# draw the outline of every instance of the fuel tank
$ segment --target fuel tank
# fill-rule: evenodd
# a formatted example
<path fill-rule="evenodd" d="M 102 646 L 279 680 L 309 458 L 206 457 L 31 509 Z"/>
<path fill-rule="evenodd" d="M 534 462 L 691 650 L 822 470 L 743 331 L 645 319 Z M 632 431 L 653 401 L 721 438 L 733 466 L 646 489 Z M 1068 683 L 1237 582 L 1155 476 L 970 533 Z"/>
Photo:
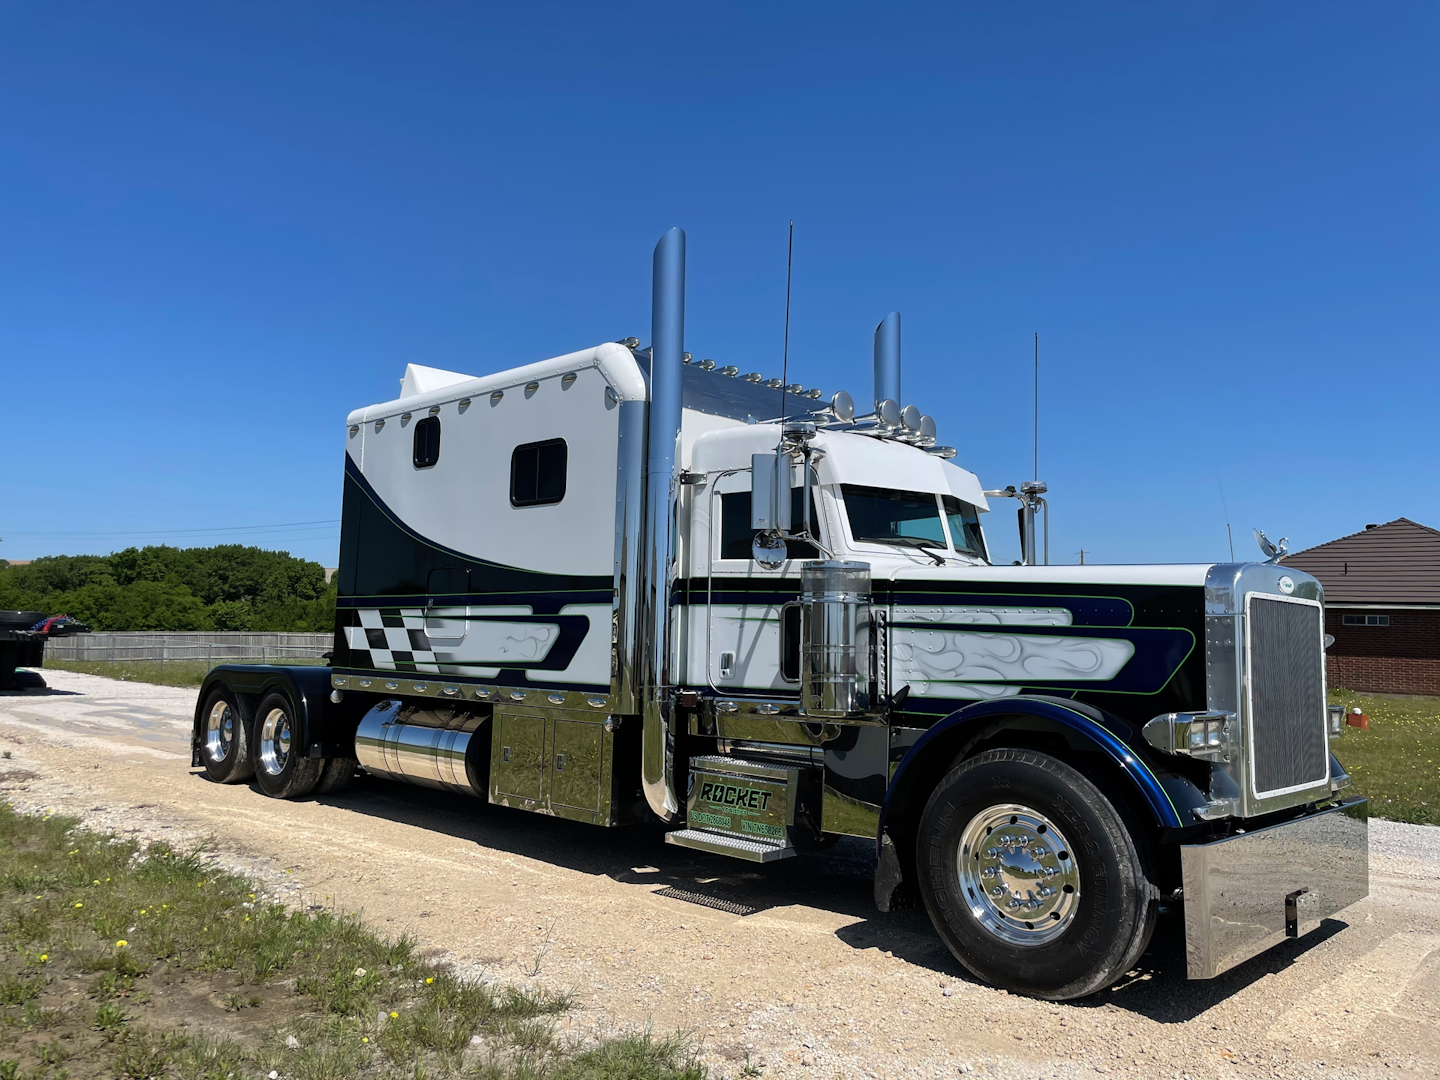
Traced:
<path fill-rule="evenodd" d="M 487 714 L 461 709 L 427 708 L 405 705 L 395 700 L 382 701 L 363 716 L 355 736 L 356 755 L 359 762 L 371 775 L 486 798 L 487 786 L 483 757 L 489 746 L 484 732 L 477 734 L 489 719 Z"/>

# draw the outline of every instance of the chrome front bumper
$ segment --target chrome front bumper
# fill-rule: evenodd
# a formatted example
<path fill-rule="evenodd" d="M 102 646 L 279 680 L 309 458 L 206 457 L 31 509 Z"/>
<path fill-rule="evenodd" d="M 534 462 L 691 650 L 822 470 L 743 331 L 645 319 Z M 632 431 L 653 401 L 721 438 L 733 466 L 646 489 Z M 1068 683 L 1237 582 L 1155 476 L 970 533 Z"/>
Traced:
<path fill-rule="evenodd" d="M 1368 848 L 1367 799 L 1352 797 L 1334 808 L 1278 825 L 1204 844 L 1181 846 L 1188 978 L 1209 979 L 1239 964 L 1288 937 L 1297 937 L 1317 927 L 1319 922 L 1368 895 Z"/>

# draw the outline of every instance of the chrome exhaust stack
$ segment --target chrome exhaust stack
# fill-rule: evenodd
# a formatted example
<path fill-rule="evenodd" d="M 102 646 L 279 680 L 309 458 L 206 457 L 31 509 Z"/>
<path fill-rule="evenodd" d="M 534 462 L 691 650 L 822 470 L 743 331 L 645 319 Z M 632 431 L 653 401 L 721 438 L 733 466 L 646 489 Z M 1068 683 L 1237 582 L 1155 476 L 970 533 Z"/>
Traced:
<path fill-rule="evenodd" d="M 670 229 L 655 247 L 653 269 L 650 401 L 647 434 L 643 608 L 644 672 L 641 680 L 642 712 L 642 786 L 649 807 L 664 822 L 674 822 L 681 811 L 674 787 L 673 685 L 670 604 L 676 548 L 674 507 L 677 491 L 677 459 L 682 413 L 686 239 L 683 229 Z"/>
<path fill-rule="evenodd" d="M 877 325 L 874 335 L 874 393 L 875 415 L 890 423 L 890 415 L 898 413 L 901 396 L 901 317 L 899 312 L 891 312 Z M 890 426 L 899 426 L 899 415 L 894 415 L 894 423 Z M 892 403 L 892 409 L 881 408 L 886 401 Z"/>

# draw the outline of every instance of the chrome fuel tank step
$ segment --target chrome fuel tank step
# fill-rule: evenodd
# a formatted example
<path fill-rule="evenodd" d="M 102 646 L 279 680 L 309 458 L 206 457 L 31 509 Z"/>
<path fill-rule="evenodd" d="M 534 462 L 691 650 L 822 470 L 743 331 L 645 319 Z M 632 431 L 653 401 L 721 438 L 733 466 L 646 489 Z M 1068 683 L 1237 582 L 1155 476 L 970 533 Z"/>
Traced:
<path fill-rule="evenodd" d="M 397 701 L 389 700 L 377 704 L 362 719 L 355 735 L 356 755 L 360 765 L 373 775 L 480 797 L 486 797 L 484 777 L 478 785 L 467 766 L 471 738 L 485 721 L 484 715 L 461 709 L 432 709 L 403 706 Z"/>
<path fill-rule="evenodd" d="M 748 861 L 765 863 L 795 856 L 796 850 L 787 844 L 782 845 L 749 840 L 736 835 L 689 828 L 665 833 L 665 840 L 669 844 L 742 859 Z"/>

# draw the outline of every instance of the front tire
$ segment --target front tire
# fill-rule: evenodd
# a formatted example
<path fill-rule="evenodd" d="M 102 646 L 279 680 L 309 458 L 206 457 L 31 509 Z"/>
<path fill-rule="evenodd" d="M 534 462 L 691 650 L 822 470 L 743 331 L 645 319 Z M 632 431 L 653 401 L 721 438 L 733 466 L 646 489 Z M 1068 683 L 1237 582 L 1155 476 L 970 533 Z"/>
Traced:
<path fill-rule="evenodd" d="M 1109 986 L 1133 966 L 1149 939 L 1156 914 L 1155 892 L 1146 874 L 1144 858 L 1117 810 L 1092 783 L 1066 763 L 1043 753 L 1017 749 L 987 751 L 958 765 L 941 781 L 929 799 L 921 819 L 916 852 L 919 890 L 937 931 L 961 964 L 986 983 L 1051 1001 L 1082 997 Z"/>
<path fill-rule="evenodd" d="M 202 743 L 202 758 L 206 772 L 211 780 L 218 783 L 236 783 L 248 779 L 254 771 L 249 751 L 249 733 L 237 701 L 227 689 L 217 686 L 207 698 L 203 708 L 204 726 L 201 733 Z"/>
<path fill-rule="evenodd" d="M 254 718 L 252 734 L 252 759 L 255 777 L 262 791 L 268 796 L 287 799 L 299 798 L 312 793 L 320 778 L 324 761 L 304 756 L 305 747 L 300 742 L 295 710 L 287 695 L 277 691 L 269 694 L 262 700 Z"/>

